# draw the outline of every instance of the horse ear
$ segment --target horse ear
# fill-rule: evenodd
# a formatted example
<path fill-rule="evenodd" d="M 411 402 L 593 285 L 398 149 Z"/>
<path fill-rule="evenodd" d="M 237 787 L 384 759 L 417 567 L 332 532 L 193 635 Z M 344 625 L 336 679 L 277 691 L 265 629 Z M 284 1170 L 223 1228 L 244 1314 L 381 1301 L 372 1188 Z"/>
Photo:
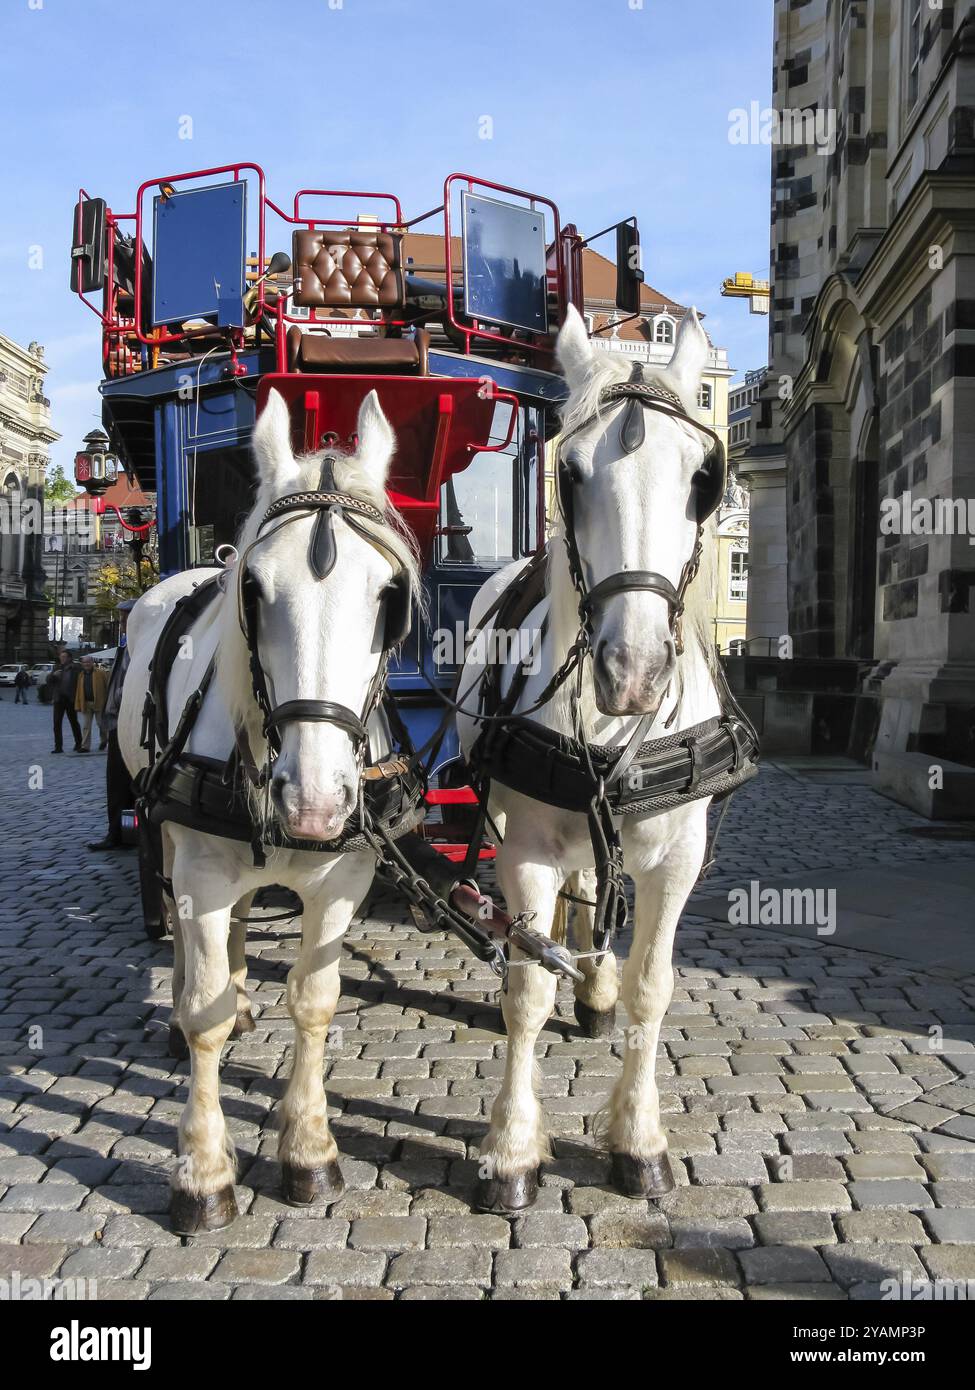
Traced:
<path fill-rule="evenodd" d="M 708 358 L 709 346 L 707 337 L 700 323 L 696 308 L 692 307 L 684 316 L 680 325 L 673 354 L 667 369 L 669 375 L 673 377 L 686 406 L 691 409 L 696 406 L 701 379 Z"/>
<path fill-rule="evenodd" d="M 587 378 L 591 365 L 593 352 L 583 320 L 575 306 L 570 304 L 556 343 L 556 353 L 570 389 L 574 390 L 581 386 Z"/>
<path fill-rule="evenodd" d="M 280 393 L 272 389 L 255 425 L 253 433 L 253 446 L 258 461 L 260 482 L 269 484 L 275 490 L 291 485 L 298 480 L 299 472 L 291 447 L 289 411 Z"/>
<path fill-rule="evenodd" d="M 359 409 L 357 424 L 358 446 L 357 450 L 360 463 L 377 488 L 384 488 L 395 447 L 395 435 L 382 409 L 377 392 L 374 388 L 366 395 Z"/>

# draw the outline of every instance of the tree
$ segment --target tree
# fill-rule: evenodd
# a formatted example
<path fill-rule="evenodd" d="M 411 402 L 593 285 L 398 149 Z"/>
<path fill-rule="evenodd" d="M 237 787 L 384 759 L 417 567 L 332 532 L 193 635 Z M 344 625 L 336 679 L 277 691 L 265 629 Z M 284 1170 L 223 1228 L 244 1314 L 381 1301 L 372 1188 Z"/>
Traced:
<path fill-rule="evenodd" d="M 107 559 L 91 573 L 90 588 L 98 611 L 107 614 L 113 614 L 120 600 L 139 597 L 144 588 L 150 587 L 158 580 L 150 557 L 144 557 L 142 567 L 142 586 L 134 562 L 127 558 Z"/>
<path fill-rule="evenodd" d="M 63 505 L 73 500 L 76 495 L 76 489 L 73 483 L 66 478 L 63 467 L 59 464 L 50 469 L 45 478 L 44 493 L 44 500 L 50 503 Z"/>

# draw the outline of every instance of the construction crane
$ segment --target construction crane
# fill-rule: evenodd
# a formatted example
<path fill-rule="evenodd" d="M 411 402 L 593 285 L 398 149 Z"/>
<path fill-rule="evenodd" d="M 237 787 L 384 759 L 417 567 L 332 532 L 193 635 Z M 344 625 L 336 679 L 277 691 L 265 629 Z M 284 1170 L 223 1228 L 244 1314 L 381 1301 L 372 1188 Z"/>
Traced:
<path fill-rule="evenodd" d="M 747 298 L 750 302 L 750 313 L 767 315 L 769 311 L 770 289 L 769 281 L 759 279 L 746 272 L 737 272 L 734 276 L 726 278 L 722 283 L 720 292 L 722 297 Z"/>

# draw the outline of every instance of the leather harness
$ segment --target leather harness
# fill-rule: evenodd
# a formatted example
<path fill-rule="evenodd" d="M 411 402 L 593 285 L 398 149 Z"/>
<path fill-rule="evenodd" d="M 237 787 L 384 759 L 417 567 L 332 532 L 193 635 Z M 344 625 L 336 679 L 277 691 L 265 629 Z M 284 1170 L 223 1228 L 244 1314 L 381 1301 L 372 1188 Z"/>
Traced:
<path fill-rule="evenodd" d="M 637 366 L 632 379 L 603 389 L 596 412 L 562 439 L 557 466 L 558 496 L 570 573 L 579 598 L 579 631 L 563 664 L 528 711 L 516 712 L 529 676 L 527 661 L 517 665 L 507 691 L 502 688 L 503 667 L 499 658 L 486 664 L 479 683 L 477 712 L 466 710 L 481 726 L 468 760 L 478 791 L 484 823 L 491 780 L 551 805 L 587 816 L 597 877 L 593 945 L 606 950 L 614 932 L 624 926 L 627 914 L 620 833 L 613 818 L 666 810 L 706 796 L 720 801 L 756 774 L 760 748 L 757 733 L 733 696 L 719 663 L 713 674 L 722 708 L 720 715 L 659 739 L 644 739 L 654 714 L 643 715 L 625 746 L 609 747 L 589 742 L 585 735 L 579 709 L 583 660 L 591 655 L 592 619 L 598 603 L 614 594 L 635 590 L 655 591 L 667 600 L 678 655 L 684 651 L 681 624 L 685 595 L 700 567 L 704 524 L 720 503 L 725 483 L 725 458 L 719 436 L 687 415 L 679 398 L 664 387 L 637 380 Z M 573 480 L 564 458 L 564 443 L 599 417 L 599 407 L 625 404 L 619 436 L 624 452 L 631 453 L 644 442 L 643 414 L 648 408 L 681 420 L 715 440 L 696 482 L 698 527 L 693 551 L 676 586 L 654 571 L 622 571 L 587 589 L 573 524 Z M 512 582 L 481 619 L 477 633 L 490 624 L 504 630 L 518 630 L 545 595 L 547 546 Z M 575 674 L 572 702 L 574 737 L 553 731 L 527 717 L 546 703 Z M 705 856 L 707 868 L 717 830 Z"/>
<path fill-rule="evenodd" d="M 212 679 L 214 659 L 171 730 L 166 686 L 184 636 L 224 588 L 226 573 L 208 578 L 177 602 L 167 619 L 153 655 L 143 717 L 142 746 L 149 751 L 149 766 L 139 775 L 137 786 L 140 830 L 154 837 L 165 820 L 251 845 L 257 867 L 265 863 L 265 845 L 326 854 L 371 849 L 376 832 L 394 841 L 422 821 L 425 779 L 395 705 L 386 688 L 387 653 L 409 630 L 411 593 L 407 574 L 398 569 L 383 604 L 383 655 L 360 714 L 334 701 L 298 698 L 272 707 L 257 642 L 258 594 L 246 567 L 251 551 L 265 537 L 264 528 L 274 520 L 280 526 L 311 512 L 318 512 L 309 551 L 309 563 L 315 578 L 324 579 L 336 563 L 336 543 L 331 524 L 337 515 L 396 561 L 396 555 L 377 534 L 361 525 L 360 518 L 381 525 L 385 519 L 380 510 L 364 500 L 335 490 L 332 455 L 323 461 L 320 489 L 281 497 L 266 510 L 254 541 L 236 565 L 238 618 L 248 646 L 253 694 L 262 715 L 267 751 L 263 767 L 256 767 L 243 729 L 236 729 L 234 750 L 226 761 L 184 752 Z M 269 795 L 270 768 L 280 747 L 280 729 L 287 723 L 308 720 L 332 723 L 346 732 L 355 746 L 361 778 L 359 807 L 336 839 L 323 842 L 289 838 L 269 815 L 263 833 L 254 823 L 244 778 Z M 363 767 L 368 750 L 376 760 Z M 150 851 L 158 864 L 157 844 Z M 364 833 L 365 819 L 374 835 Z"/>

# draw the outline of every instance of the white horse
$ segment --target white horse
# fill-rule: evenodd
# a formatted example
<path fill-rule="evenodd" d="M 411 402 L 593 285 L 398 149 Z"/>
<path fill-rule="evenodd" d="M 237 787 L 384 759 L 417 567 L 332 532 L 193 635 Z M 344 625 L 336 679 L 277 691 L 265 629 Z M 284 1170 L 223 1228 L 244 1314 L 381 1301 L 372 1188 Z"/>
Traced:
<path fill-rule="evenodd" d="M 215 672 L 185 751 L 224 760 L 235 747 L 235 729 L 243 729 L 258 768 L 268 754 L 239 613 L 241 569 L 245 564 L 256 614 L 256 644 L 271 704 L 278 708 L 292 701 L 329 701 L 357 713 L 365 708 L 385 654 L 380 618 L 396 575 L 418 593 L 416 555 L 386 500 L 385 485 L 395 439 L 373 391 L 358 412 L 358 448 L 334 463 L 335 488 L 376 508 L 380 515 L 354 529 L 343 512 L 331 513 L 337 560 L 324 578 L 317 578 L 310 565 L 313 531 L 322 512 L 290 512 L 285 523 L 262 524 L 269 506 L 285 496 L 318 488 L 324 453 L 293 457 L 288 412 L 280 396 L 273 391 L 253 431 L 260 489 L 239 541 L 240 558 L 227 569 L 224 591 L 194 623 L 185 659 L 174 661 L 167 681 L 171 728 L 215 655 Z M 179 1157 L 173 1181 L 173 1223 L 181 1233 L 220 1228 L 234 1218 L 234 1155 L 220 1105 L 218 1071 L 221 1049 L 237 1023 L 239 1032 L 252 1026 L 245 986 L 244 925 L 231 917 L 245 917 L 254 891 L 273 882 L 294 891 L 302 901 L 300 953 L 288 976 L 287 1001 L 297 1031 L 292 1074 L 281 1105 L 278 1149 L 286 1198 L 296 1203 L 333 1199 L 342 1190 L 336 1143 L 329 1129 L 322 1072 L 326 1035 L 340 994 L 339 965 L 342 937 L 372 881 L 376 863 L 372 852 L 327 853 L 302 849 L 269 850 L 265 867 L 257 867 L 251 846 L 167 821 L 163 827 L 164 876 L 172 882 L 174 937 L 174 1020 L 187 1038 L 191 1060 L 189 1094 L 179 1127 Z M 269 816 L 291 840 L 327 841 L 339 836 L 357 802 L 361 771 L 348 730 L 295 707 L 279 730 L 280 750 L 270 763 Z M 139 600 L 129 622 L 130 665 L 119 720 L 120 749 L 132 774 L 147 762 L 140 741 L 143 705 L 156 643 L 170 611 L 208 572 L 195 570 L 167 579 Z M 253 815 L 263 814 L 263 792 L 254 796 Z"/>
<path fill-rule="evenodd" d="M 591 347 L 580 316 L 571 309 L 556 346 L 570 391 L 563 417 L 565 460 L 573 496 L 573 530 L 588 589 L 624 571 L 655 571 L 677 587 L 697 543 L 696 476 L 711 445 L 694 426 L 658 411 L 644 411 L 644 443 L 628 452 L 622 445 L 621 407 L 599 408 L 603 388 L 631 379 L 632 360 Z M 635 928 L 621 987 L 630 1024 L 622 1071 L 604 1116 L 614 1184 L 630 1196 L 658 1197 L 673 1186 L 654 1073 L 659 1030 L 673 991 L 672 948 L 677 921 L 701 869 L 707 841 L 707 796 L 664 811 L 615 818 L 621 826 L 627 871 L 635 882 Z M 713 537 L 706 535 L 700 572 L 686 594 L 685 649 L 679 656 L 669 606 L 661 592 L 630 590 L 609 593 L 594 609 L 590 660 L 583 664 L 580 708 L 589 743 L 624 746 L 635 727 L 634 715 L 656 711 L 644 738 L 676 733 L 718 714 L 721 708 L 709 655 L 708 618 L 712 611 Z M 553 1010 L 557 979 L 536 965 L 513 969 L 501 1003 L 508 1034 L 505 1073 L 484 1144 L 476 1200 L 483 1209 L 509 1212 L 531 1204 L 536 1194 L 538 1166 L 548 1155 L 542 1110 L 533 1085 L 535 1041 Z M 558 809 L 494 782 L 490 800 L 491 816 L 503 836 L 496 867 L 510 912 L 533 912 L 535 928 L 549 935 L 564 886 L 581 899 L 593 901 L 594 855 L 585 815 Z M 536 634 L 549 614 L 539 659 L 515 709 L 534 706 L 565 659 L 579 629 L 579 596 L 573 585 L 563 528 L 551 540 L 545 597 L 521 626 Z M 667 371 L 642 377 L 675 394 L 692 417 L 709 348 L 695 311 L 685 315 Z M 612 952 L 578 962 L 586 981 L 575 986 L 577 1020 L 591 1037 L 611 1030 L 620 985 Z M 550 729 L 572 735 L 569 695 L 572 679 L 531 718 Z M 485 644 L 474 642 L 457 691 L 462 709 L 476 708 Z M 475 599 L 470 621 L 476 626 L 502 590 L 517 579 L 520 563 L 493 575 Z M 575 911 L 576 943 L 582 951 L 592 950 L 592 909 L 585 906 Z M 467 755 L 482 726 L 460 713 L 457 728 Z"/>

